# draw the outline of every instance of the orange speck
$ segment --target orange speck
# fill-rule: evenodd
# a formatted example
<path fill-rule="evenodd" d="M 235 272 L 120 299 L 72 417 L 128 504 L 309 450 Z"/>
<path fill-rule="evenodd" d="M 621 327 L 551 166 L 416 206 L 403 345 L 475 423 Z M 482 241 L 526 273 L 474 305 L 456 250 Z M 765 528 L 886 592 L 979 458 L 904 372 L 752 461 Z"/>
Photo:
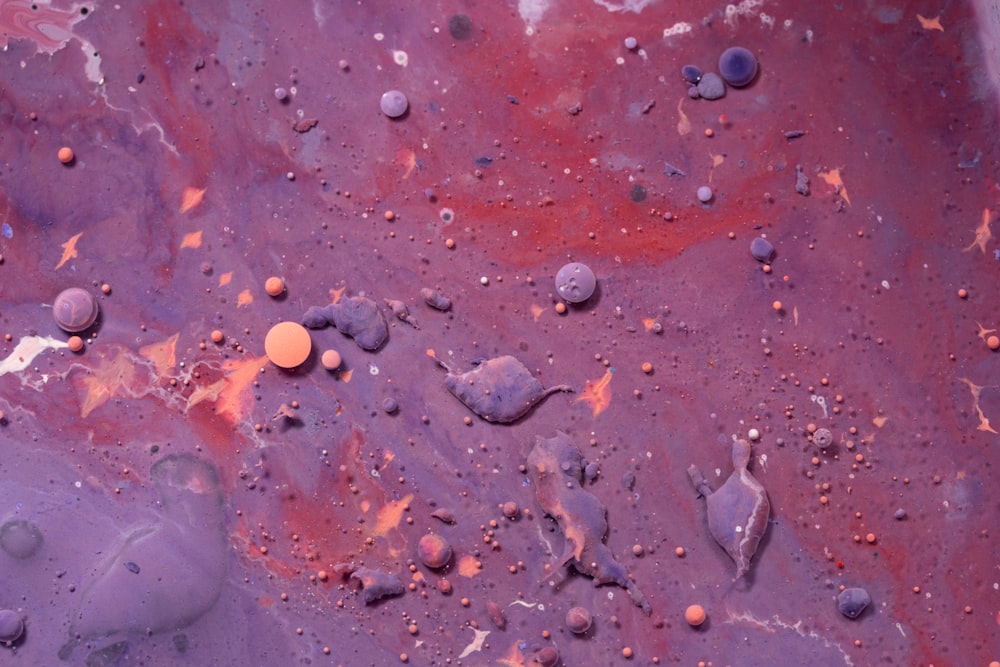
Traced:
<path fill-rule="evenodd" d="M 777 312 L 781 311 L 783 306 L 781 301 L 777 300 L 775 300 L 772 304 L 772 309 Z"/>
<path fill-rule="evenodd" d="M 83 233 L 82 231 L 73 236 L 62 245 L 63 251 L 61 258 L 55 269 L 57 270 L 62 267 L 65 263 L 71 259 L 78 257 L 76 245 Z"/>
<path fill-rule="evenodd" d="M 940 15 L 930 18 L 926 18 L 917 13 L 916 17 L 922 28 L 926 30 L 937 30 L 943 32 L 945 31 L 940 21 Z"/>
<path fill-rule="evenodd" d="M 446 239 L 445 244 L 448 249 L 452 249 L 455 248 L 456 243 L 455 243 L 454 239 L 450 238 Z"/>
<path fill-rule="evenodd" d="M 389 210 L 388 210 L 384 212 L 384 217 L 386 221 L 391 221 L 395 219 L 395 215 L 393 211 Z"/>
<path fill-rule="evenodd" d="M 179 248 L 199 248 L 202 243 L 202 237 L 203 233 L 200 229 L 199 231 L 191 232 L 184 235 Z"/>
<path fill-rule="evenodd" d="M 233 272 L 232 271 L 221 274 L 219 278 L 218 287 L 222 287 L 228 285 L 231 281 L 233 276 Z"/>
<path fill-rule="evenodd" d="M 958 297 L 964 299 L 968 298 L 968 291 L 964 288 L 960 288 L 957 292 Z"/>
<path fill-rule="evenodd" d="M 249 289 L 245 289 L 239 293 L 237 297 L 237 307 L 244 307 L 250 305 L 253 301 L 253 297 Z"/>
<path fill-rule="evenodd" d="M 84 343 L 83 339 L 79 336 L 74 335 L 67 340 L 67 344 L 70 351 L 76 353 L 82 351 L 84 347 Z"/>
<path fill-rule="evenodd" d="M 58 158 L 61 163 L 69 165 L 73 161 L 75 156 L 73 150 L 69 147 L 63 146 L 58 151 Z"/>
<path fill-rule="evenodd" d="M 531 304 L 530 308 L 533 318 L 533 320 L 537 322 L 541 315 L 544 313 L 545 309 L 541 306 L 537 304 Z"/>
<path fill-rule="evenodd" d="M 642 364 L 641 368 L 643 372 L 647 374 L 652 373 L 653 369 L 653 367 L 652 363 L 647 361 Z"/>
<path fill-rule="evenodd" d="M 406 509 L 414 498 L 413 494 L 408 494 L 398 500 L 390 502 L 377 511 L 377 517 L 373 535 L 377 537 L 386 537 L 391 529 L 397 528 Z"/>
<path fill-rule="evenodd" d="M 211 340 L 217 344 L 221 343 L 224 339 L 224 335 L 222 331 L 216 329 L 211 332 Z"/>
<path fill-rule="evenodd" d="M 203 200 L 206 190 L 192 187 L 189 186 L 184 189 L 182 195 L 182 203 L 179 212 L 183 214 L 198 206 Z"/>
<path fill-rule="evenodd" d="M 585 401 L 591 408 L 593 417 L 597 417 L 602 412 L 610 405 L 611 398 L 610 383 L 613 372 L 609 368 L 605 373 L 603 377 L 598 380 L 587 381 L 581 394 L 575 401 Z"/>
<path fill-rule="evenodd" d="M 994 335 L 990 335 L 986 340 L 986 344 L 991 350 L 995 350 L 1000 349 L 1000 337 Z"/>
<path fill-rule="evenodd" d="M 710 128 L 706 128 L 704 131 L 704 135 L 709 138 L 713 137 L 714 135 L 714 131 Z"/>
<path fill-rule="evenodd" d="M 557 313 L 561 315 L 567 313 L 567 308 L 564 302 L 557 302 L 554 308 Z"/>
<path fill-rule="evenodd" d="M 700 605 L 695 604 L 688 607 L 685 612 L 685 619 L 691 626 L 696 627 L 701 625 L 706 620 L 707 615 L 703 607 Z"/>
<path fill-rule="evenodd" d="M 286 288 L 284 282 L 280 277 L 272 276 L 266 279 L 264 286 L 265 291 L 269 296 L 276 297 L 282 294 Z"/>

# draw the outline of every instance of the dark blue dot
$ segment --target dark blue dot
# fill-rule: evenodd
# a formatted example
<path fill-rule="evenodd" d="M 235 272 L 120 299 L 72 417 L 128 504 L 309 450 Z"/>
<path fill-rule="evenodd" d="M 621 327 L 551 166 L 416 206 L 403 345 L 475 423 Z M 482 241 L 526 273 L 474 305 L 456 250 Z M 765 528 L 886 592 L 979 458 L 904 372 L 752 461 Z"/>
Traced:
<path fill-rule="evenodd" d="M 700 80 L 702 76 L 702 71 L 697 66 L 691 65 L 685 65 L 681 71 L 683 79 L 691 84 L 697 84 Z"/>
<path fill-rule="evenodd" d="M 758 66 L 756 58 L 748 49 L 741 47 L 731 47 L 723 52 L 719 60 L 719 72 L 725 82 L 734 87 L 742 87 L 751 83 L 757 74 Z"/>

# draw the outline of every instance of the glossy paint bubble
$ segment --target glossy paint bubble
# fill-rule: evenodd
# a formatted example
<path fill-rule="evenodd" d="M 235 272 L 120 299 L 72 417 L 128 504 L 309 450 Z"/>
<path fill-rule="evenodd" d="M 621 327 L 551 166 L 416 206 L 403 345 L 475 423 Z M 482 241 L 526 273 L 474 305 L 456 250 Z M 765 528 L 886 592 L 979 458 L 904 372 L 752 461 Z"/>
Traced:
<path fill-rule="evenodd" d="M 391 90 L 384 93 L 380 100 L 380 110 L 387 116 L 391 118 L 398 118 L 404 115 L 408 109 L 408 100 L 405 94 L 398 90 Z"/>
<path fill-rule="evenodd" d="M 4 644 L 9 646 L 18 641 L 24 632 L 24 617 L 18 612 L 11 609 L 0 609 L 0 644 Z"/>
<path fill-rule="evenodd" d="M 861 615 L 871 602 L 871 597 L 865 589 L 856 587 L 854 588 L 847 588 L 838 595 L 837 602 L 839 611 L 848 618 L 855 619 Z"/>
<path fill-rule="evenodd" d="M 305 362 L 311 351 L 311 341 L 308 331 L 301 325 L 295 322 L 286 321 L 277 324 L 271 328 L 265 338 L 265 352 L 268 358 L 277 366 L 288 369 L 294 368 Z"/>
<path fill-rule="evenodd" d="M 726 83 L 734 87 L 744 87 L 751 83 L 756 76 L 758 69 L 757 58 L 746 48 L 737 46 L 726 49 L 719 58 L 719 73 Z"/>
<path fill-rule="evenodd" d="M 228 537 L 225 531 L 221 487 L 214 467 L 190 454 L 165 456 L 151 467 L 150 476 L 159 493 L 160 513 L 123 534 L 103 551 L 105 555 L 93 570 L 93 575 L 84 581 L 79 606 L 71 616 L 70 641 L 62 653 L 67 654 L 77 642 L 95 637 L 119 637 L 138 634 L 169 632 L 191 625 L 214 605 L 224 585 L 228 562 Z"/>
<path fill-rule="evenodd" d="M 99 308 L 96 298 L 89 292 L 81 288 L 73 287 L 62 291 L 56 298 L 53 304 L 53 315 L 58 326 L 66 332 L 75 333 L 88 329 L 96 320 L 99 313 Z"/>
<path fill-rule="evenodd" d="M 11 519 L 0 526 L 0 548 L 11 557 L 19 559 L 27 559 L 34 555 L 42 545 L 43 539 L 42 533 L 34 523 L 23 519 Z"/>
<path fill-rule="evenodd" d="M 592 625 L 592 616 L 589 610 L 583 607 L 578 606 L 568 610 L 566 616 L 566 623 L 571 632 L 575 634 L 582 634 L 587 632 Z"/>
<path fill-rule="evenodd" d="M 694 65 L 686 65 L 682 67 L 681 74 L 683 79 L 688 83 L 695 85 L 701 80 L 703 74 L 701 69 Z"/>
<path fill-rule="evenodd" d="M 574 262 L 564 265 L 556 274 L 556 287 L 560 296 L 567 301 L 573 303 L 582 303 L 591 297 L 595 290 L 597 282 L 593 271 L 583 263 Z"/>
<path fill-rule="evenodd" d="M 418 544 L 418 556 L 421 562 L 428 567 L 434 569 L 443 567 L 449 563 L 453 554 L 452 548 L 448 542 L 441 537 L 435 534 L 426 534 L 420 540 Z"/>
<path fill-rule="evenodd" d="M 703 203 L 707 203 L 711 201 L 714 195 L 711 186 L 702 186 L 698 188 L 696 195 L 699 201 Z"/>

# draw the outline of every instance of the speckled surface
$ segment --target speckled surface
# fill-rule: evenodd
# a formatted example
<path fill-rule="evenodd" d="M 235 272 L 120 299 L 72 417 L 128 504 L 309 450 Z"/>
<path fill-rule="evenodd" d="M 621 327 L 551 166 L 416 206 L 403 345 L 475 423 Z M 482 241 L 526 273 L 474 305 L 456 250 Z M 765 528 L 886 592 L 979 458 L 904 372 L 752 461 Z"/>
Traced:
<path fill-rule="evenodd" d="M 529 665 L 544 647 L 557 650 L 562 665 L 986 665 L 998 659 L 1000 393 L 989 338 L 999 326 L 1000 249 L 992 233 L 997 213 L 997 3 L 861 5 L 745 0 L 732 11 L 714 2 L 325 3 L 17 2 L 0 7 L 0 223 L 0 525 L 31 526 L 42 542 L 0 551 L 0 607 L 22 610 L 27 631 L 0 662 L 27 665 L 392 665 Z M 563 431 L 583 453 L 583 488 L 606 509 L 606 548 L 650 604 L 647 617 L 623 587 L 559 569 L 575 522 L 546 517 L 525 463 L 534 443 Z M 758 428 L 751 470 L 769 493 L 772 520 L 748 576 L 734 582 L 731 560 L 708 533 L 704 507 L 684 473 L 695 463 L 715 489 L 730 472 L 730 443 Z M 264 336 L 277 321 L 300 321 L 307 308 L 353 296 L 404 304 L 418 327 L 385 309 L 389 340 L 370 353 L 333 328 L 310 331 L 314 353 L 298 370 L 280 371 L 264 355 Z M 570 384 L 511 425 L 487 423 L 451 395 L 428 350 L 453 367 L 510 354 L 545 386 Z M 679 72 L 688 63 L 710 72 L 731 45 L 747 46 L 760 61 L 755 82 L 716 101 L 693 100 Z M 70 353 L 51 313 L 56 294 L 77 285 L 98 296 L 101 312 L 81 354 Z M 594 296 L 557 313 L 556 271 L 572 260 L 588 264 L 598 278 Z M 440 534 L 455 551 L 449 565 L 433 571 L 417 560 L 417 542 L 426 533 Z M 866 589 L 872 604 L 854 621 L 837 610 L 839 587 Z M 407 590 L 368 604 L 358 582 L 398 576 Z M 593 628 L 577 636 L 564 624 L 567 610 L 583 606 L 593 614 Z M 378 103 L 389 89 L 406 94 L 409 112 L 389 119 Z M 748 248 L 758 235 L 776 248 L 768 273 Z M 453 305 L 443 312 L 425 304 L 420 288 L 438 289 Z M 709 620 L 695 630 L 683 618 L 690 604 L 703 605 Z M 834 442 L 821 451 L 809 441 L 810 426 L 829 429 Z M 267 276 L 283 277 L 287 291 L 273 299 L 263 290 Z M 336 372 L 318 363 L 328 347 L 343 355 Z M 76 152 L 68 166 L 56 157 L 62 145 Z M 707 205 L 695 196 L 704 184 L 715 193 Z"/>

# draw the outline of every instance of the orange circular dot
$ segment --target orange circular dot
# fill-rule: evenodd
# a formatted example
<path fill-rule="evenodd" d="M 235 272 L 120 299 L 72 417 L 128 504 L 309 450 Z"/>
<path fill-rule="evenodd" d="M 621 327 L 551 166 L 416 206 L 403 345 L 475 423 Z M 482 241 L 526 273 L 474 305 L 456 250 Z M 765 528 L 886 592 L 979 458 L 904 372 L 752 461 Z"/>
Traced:
<path fill-rule="evenodd" d="M 772 303 L 772 309 L 777 312 L 781 311 L 783 306 L 781 302 L 782 301 L 776 300 Z"/>
<path fill-rule="evenodd" d="M 211 332 L 210 336 L 212 341 L 217 344 L 222 342 L 224 339 L 224 335 L 221 331 L 216 329 Z"/>
<path fill-rule="evenodd" d="M 960 288 L 957 292 L 958 297 L 964 299 L 968 298 L 968 291 L 964 288 Z"/>
<path fill-rule="evenodd" d="M 567 308 L 565 304 L 561 302 L 560 302 L 555 305 L 555 311 L 559 314 L 564 314 L 567 312 Z"/>
<path fill-rule="evenodd" d="M 68 164 L 73 161 L 75 156 L 74 151 L 70 148 L 65 146 L 58 149 L 58 158 L 60 162 L 64 164 Z"/>
<path fill-rule="evenodd" d="M 330 370 L 336 370 L 342 363 L 342 358 L 339 352 L 333 349 L 326 349 L 321 356 L 321 362 L 325 369 Z"/>
<path fill-rule="evenodd" d="M 67 341 L 68 347 L 71 352 L 77 353 L 83 350 L 84 346 L 84 340 L 79 336 L 71 336 Z"/>
<path fill-rule="evenodd" d="M 648 362 L 643 362 L 642 366 L 641 367 L 642 371 L 647 374 L 651 373 L 653 371 L 653 367 L 652 363 L 647 361 Z"/>
<path fill-rule="evenodd" d="M 710 138 L 714 136 L 714 131 L 710 128 L 706 128 L 704 132 L 705 136 Z"/>
<path fill-rule="evenodd" d="M 111 293 L 111 288 L 110 284 L 106 283 L 102 283 L 101 288 L 102 293 L 106 295 Z"/>
<path fill-rule="evenodd" d="M 678 557 L 682 557 L 684 556 L 686 552 L 684 548 L 680 546 L 679 546 L 675 548 L 675 555 Z"/>
<path fill-rule="evenodd" d="M 385 220 L 390 221 L 394 220 L 395 219 L 395 215 L 393 211 L 389 210 L 385 211 L 384 216 Z"/>
<path fill-rule="evenodd" d="M 770 274 L 772 270 L 771 265 L 767 264 L 766 264 L 762 266 L 762 271 L 767 274 Z"/>
<path fill-rule="evenodd" d="M 285 287 L 284 281 L 280 277 L 272 276 L 267 278 L 264 285 L 265 291 L 267 294 L 273 297 L 279 296 L 284 291 Z"/>
<path fill-rule="evenodd" d="M 274 325 L 267 334 L 265 340 L 265 355 L 277 366 L 288 369 L 297 367 L 307 359 L 311 351 L 311 339 L 307 330 L 301 325 L 295 322 L 285 321 Z"/>
<path fill-rule="evenodd" d="M 990 335 L 986 340 L 987 345 L 991 350 L 995 350 L 1000 349 L 1000 337 L 994 335 Z"/>
<path fill-rule="evenodd" d="M 448 238 L 447 240 L 446 238 L 445 244 L 448 249 L 452 249 L 456 246 L 456 242 L 452 238 Z"/>
<path fill-rule="evenodd" d="M 868 543 L 873 545 L 876 541 L 876 535 L 873 533 L 868 533 L 865 538 Z"/>
<path fill-rule="evenodd" d="M 622 650 L 622 656 L 625 658 L 630 658 L 633 656 L 633 652 L 631 648 L 626 646 Z"/>
<path fill-rule="evenodd" d="M 695 627 L 699 626 L 705 622 L 707 615 L 703 607 L 696 604 L 688 606 L 684 615 L 686 620 L 691 626 Z"/>

